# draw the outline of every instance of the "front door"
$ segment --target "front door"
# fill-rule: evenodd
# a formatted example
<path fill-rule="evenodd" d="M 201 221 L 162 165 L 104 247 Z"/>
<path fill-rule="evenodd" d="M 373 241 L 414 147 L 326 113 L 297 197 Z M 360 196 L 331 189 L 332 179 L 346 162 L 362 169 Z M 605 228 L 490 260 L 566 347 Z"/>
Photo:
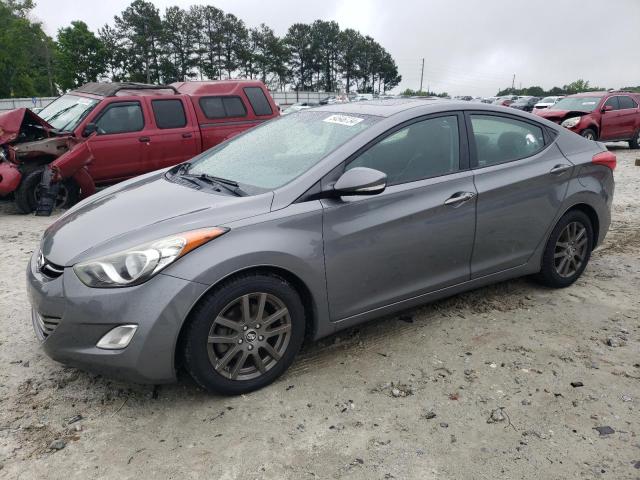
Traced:
<path fill-rule="evenodd" d="M 471 277 L 476 278 L 525 264 L 539 244 L 545 240 L 546 235 L 565 197 L 573 166 L 562 154 L 539 124 L 506 115 L 479 113 L 472 113 L 467 116 L 470 133 L 471 159 L 478 196 L 476 238 L 471 266 Z"/>
<path fill-rule="evenodd" d="M 140 173 L 140 165 L 145 163 L 148 155 L 149 138 L 141 101 L 113 101 L 105 106 L 93 121 L 97 126 L 97 134 L 88 140 L 94 158 L 89 167 L 89 173 L 97 183 L 111 182 L 134 176 Z"/>
<path fill-rule="evenodd" d="M 450 114 L 424 118 L 394 131 L 348 163 L 345 168 L 367 167 L 386 172 L 389 187 L 383 193 L 373 196 L 322 200 L 324 211 L 323 231 L 327 281 L 331 319 L 335 321 L 468 280 L 475 225 L 475 191 L 472 174 L 467 168 L 468 155 L 465 142 L 460 145 L 461 133 L 464 129 L 462 114 Z"/>

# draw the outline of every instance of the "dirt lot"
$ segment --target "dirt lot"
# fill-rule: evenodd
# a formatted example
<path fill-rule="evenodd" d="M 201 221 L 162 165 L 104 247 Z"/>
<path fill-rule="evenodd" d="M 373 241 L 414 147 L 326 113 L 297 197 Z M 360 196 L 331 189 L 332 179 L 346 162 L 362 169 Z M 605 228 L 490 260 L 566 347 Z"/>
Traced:
<path fill-rule="evenodd" d="M 640 168 L 633 165 L 640 153 L 616 147 L 619 163 L 613 225 L 604 245 L 596 251 L 584 276 L 570 289 L 549 291 L 525 279 L 501 284 L 442 301 L 395 318 L 374 322 L 307 347 L 285 377 L 262 391 L 235 398 L 208 396 L 185 377 L 176 385 L 153 387 L 124 384 L 57 364 L 41 353 L 29 322 L 24 280 L 25 263 L 52 219 L 16 215 L 10 203 L 0 203 L 0 323 L 0 478 L 120 478 L 313 479 L 336 478 L 370 479 L 405 478 L 434 479 L 640 479 Z"/>

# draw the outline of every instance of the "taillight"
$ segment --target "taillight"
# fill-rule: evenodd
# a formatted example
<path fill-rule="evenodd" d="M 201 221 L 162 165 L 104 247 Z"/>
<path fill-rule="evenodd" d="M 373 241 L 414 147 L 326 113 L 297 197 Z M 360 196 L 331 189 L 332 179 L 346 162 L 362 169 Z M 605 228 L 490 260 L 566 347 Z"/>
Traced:
<path fill-rule="evenodd" d="M 617 160 L 615 155 L 608 151 L 604 151 L 606 152 L 601 152 L 597 154 L 592 157 L 592 163 L 605 166 L 611 169 L 611 170 L 615 170 L 617 164 Z"/>

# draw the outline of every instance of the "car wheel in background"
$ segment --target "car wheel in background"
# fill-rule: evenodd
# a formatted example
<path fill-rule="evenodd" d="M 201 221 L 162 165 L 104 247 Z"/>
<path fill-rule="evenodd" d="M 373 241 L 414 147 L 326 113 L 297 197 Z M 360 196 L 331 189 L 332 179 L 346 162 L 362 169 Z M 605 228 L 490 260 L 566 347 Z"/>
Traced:
<path fill-rule="evenodd" d="M 596 140 L 597 138 L 597 136 L 594 130 L 589 128 L 582 131 L 581 134 L 584 138 L 591 140 Z"/>
<path fill-rule="evenodd" d="M 632 149 L 640 149 L 640 129 L 638 129 L 634 134 L 632 138 L 629 142 L 629 147 Z"/>
<path fill-rule="evenodd" d="M 272 382 L 289 367 L 302 344 L 305 332 L 305 313 L 303 305 L 297 292 L 288 282 L 279 276 L 260 274 L 238 275 L 214 290 L 193 310 L 184 335 L 183 359 L 186 369 L 197 383 L 206 390 L 217 393 L 231 395 L 243 394 L 263 387 Z"/>
<path fill-rule="evenodd" d="M 588 264 L 593 246 L 593 228 L 589 217 L 580 210 L 572 210 L 565 214 L 557 223 L 550 236 L 543 255 L 541 270 L 536 278 L 544 285 L 555 288 L 564 288 L 574 283 L 580 276 Z"/>
<path fill-rule="evenodd" d="M 16 204 L 20 213 L 30 213 L 34 211 L 38 204 L 40 196 L 40 183 L 42 178 L 43 170 L 37 169 L 26 174 L 23 178 L 19 186 L 14 195 Z M 60 184 L 55 204 L 55 208 L 68 208 L 75 204 L 78 200 L 80 190 L 78 185 L 73 180 L 69 179 Z"/>

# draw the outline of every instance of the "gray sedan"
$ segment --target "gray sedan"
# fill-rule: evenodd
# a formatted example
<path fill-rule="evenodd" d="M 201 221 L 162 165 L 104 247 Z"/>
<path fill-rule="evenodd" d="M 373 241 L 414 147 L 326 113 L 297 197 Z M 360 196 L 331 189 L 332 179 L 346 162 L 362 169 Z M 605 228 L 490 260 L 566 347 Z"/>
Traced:
<path fill-rule="evenodd" d="M 158 383 L 174 381 L 181 366 L 205 389 L 226 394 L 241 394 L 268 385 L 289 367 L 305 338 L 317 339 L 368 320 L 502 280 L 530 274 L 549 287 L 568 287 L 583 273 L 592 251 L 603 239 L 609 227 L 616 159 L 605 147 L 538 117 L 512 109 L 464 102 L 401 99 L 325 106 L 268 122 L 212 149 L 186 163 L 129 180 L 90 197 L 67 212 L 48 228 L 27 269 L 33 325 L 47 355 L 61 362 L 137 382 Z"/>

